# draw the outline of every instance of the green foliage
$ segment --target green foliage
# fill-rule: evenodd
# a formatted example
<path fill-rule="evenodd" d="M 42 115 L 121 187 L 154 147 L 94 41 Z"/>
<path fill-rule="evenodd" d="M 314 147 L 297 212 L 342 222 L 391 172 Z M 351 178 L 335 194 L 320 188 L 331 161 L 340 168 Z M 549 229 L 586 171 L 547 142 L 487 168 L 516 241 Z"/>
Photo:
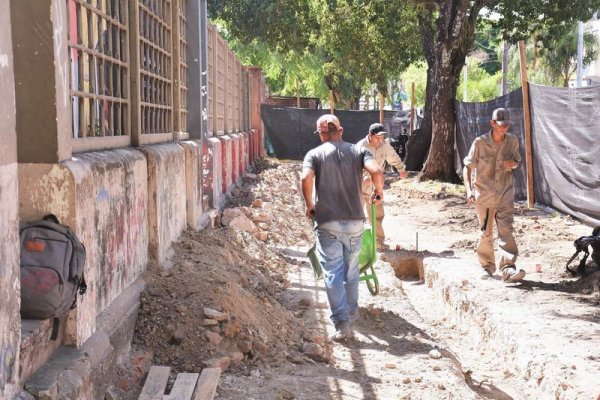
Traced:
<path fill-rule="evenodd" d="M 270 83 L 276 91 L 289 92 L 292 86 L 295 94 L 295 79 L 300 77 L 304 93 L 328 99 L 320 83 L 325 82 L 326 87 L 334 91 L 337 106 L 356 104 L 364 89 L 374 84 L 385 94 L 388 81 L 397 75 L 420 56 L 420 47 L 415 8 L 406 2 L 392 2 L 385 0 L 324 1 L 320 0 L 211 0 L 209 4 L 209 13 L 213 19 L 221 17 L 232 37 L 238 41 L 236 50 L 247 45 L 250 52 L 253 47 L 264 44 L 267 54 L 275 58 L 257 57 L 255 61 L 265 69 L 272 69 Z M 284 79 L 285 83 L 277 85 L 275 79 Z"/>
<path fill-rule="evenodd" d="M 467 61 L 467 66 L 462 68 L 467 68 L 467 102 L 481 102 L 491 100 L 498 97 L 500 91 L 499 89 L 501 82 L 501 71 L 491 75 L 481 66 L 480 60 L 474 57 L 469 57 Z M 457 93 L 457 96 L 460 100 L 465 101 L 463 95 L 465 86 L 464 73 L 464 69 L 463 69 Z"/>
<path fill-rule="evenodd" d="M 566 87 L 571 77 L 576 71 L 578 34 L 577 33 L 577 24 L 563 24 L 561 25 L 548 27 L 542 31 L 538 37 L 538 45 L 540 49 L 539 55 L 546 65 L 549 76 L 552 80 Z M 593 33 L 584 33 L 583 38 L 585 52 L 583 56 L 583 66 L 588 65 L 598 57 L 599 49 L 598 40 Z"/>
<path fill-rule="evenodd" d="M 409 93 L 410 97 L 410 90 L 412 82 L 416 83 L 415 84 L 415 107 L 424 107 L 425 101 L 426 81 L 426 77 L 427 65 L 423 62 L 413 64 L 404 71 L 401 75 L 401 80 L 404 84 L 406 89 Z"/>

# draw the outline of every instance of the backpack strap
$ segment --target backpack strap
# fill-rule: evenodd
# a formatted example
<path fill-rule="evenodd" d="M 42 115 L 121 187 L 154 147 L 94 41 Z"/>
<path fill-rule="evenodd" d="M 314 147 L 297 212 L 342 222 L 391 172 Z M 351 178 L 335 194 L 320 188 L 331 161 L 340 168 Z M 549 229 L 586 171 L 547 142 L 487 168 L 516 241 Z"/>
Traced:
<path fill-rule="evenodd" d="M 53 222 L 57 224 L 60 224 L 59 219 L 53 214 L 52 213 L 45 215 L 42 219 L 45 221 L 49 221 Z"/>

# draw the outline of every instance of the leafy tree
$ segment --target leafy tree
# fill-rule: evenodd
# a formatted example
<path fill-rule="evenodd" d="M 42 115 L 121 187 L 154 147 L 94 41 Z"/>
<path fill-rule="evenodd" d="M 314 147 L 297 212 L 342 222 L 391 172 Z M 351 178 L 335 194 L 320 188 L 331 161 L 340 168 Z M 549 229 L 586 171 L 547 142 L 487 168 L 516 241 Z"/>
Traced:
<path fill-rule="evenodd" d="M 422 3 L 419 18 L 423 34 L 422 38 L 425 56 L 429 67 L 427 97 L 423 130 L 424 143 L 431 136 L 431 143 L 426 161 L 418 179 L 436 179 L 446 181 L 457 181 L 458 177 L 453 167 L 454 159 L 455 99 L 459 81 L 459 76 L 467 54 L 474 48 L 475 28 L 480 18 L 488 18 L 493 26 L 498 28 L 506 38 L 516 41 L 535 31 L 540 31 L 543 27 L 583 20 L 589 20 L 595 12 L 600 9 L 600 0 L 564 0 L 559 2 L 522 0 L 483 0 L 451 1 L 436 0 Z M 431 104 L 431 110 L 427 109 L 427 104 Z M 427 121 L 429 117 L 431 120 L 430 127 Z M 407 151 L 411 150 L 410 140 Z M 500 16 L 496 20 L 490 16 Z"/>
<path fill-rule="evenodd" d="M 562 25 L 547 27 L 537 37 L 538 41 L 536 44 L 540 49 L 539 53 L 540 57 L 544 62 L 551 78 L 556 82 L 562 84 L 562 86 L 567 87 L 570 79 L 576 71 L 577 56 L 578 30 L 576 24 L 562 24 Z M 598 58 L 599 50 L 598 39 L 593 33 L 585 32 L 583 38 L 585 52 L 583 56 L 583 65 L 588 65 Z"/>
<path fill-rule="evenodd" d="M 398 74 L 420 56 L 420 46 L 414 38 L 418 36 L 415 9 L 404 2 L 391 2 L 384 0 L 327 1 L 315 0 L 214 0 L 209 2 L 209 11 L 212 17 L 222 18 L 226 23 L 228 31 L 242 43 L 247 44 L 255 40 L 263 42 L 270 51 L 274 51 L 287 58 L 290 51 L 304 55 L 313 55 L 321 59 L 320 72 L 327 87 L 334 92 L 336 104 L 353 108 L 358 106 L 358 101 L 364 89 L 374 83 L 382 93 L 387 94 L 387 82 Z"/>

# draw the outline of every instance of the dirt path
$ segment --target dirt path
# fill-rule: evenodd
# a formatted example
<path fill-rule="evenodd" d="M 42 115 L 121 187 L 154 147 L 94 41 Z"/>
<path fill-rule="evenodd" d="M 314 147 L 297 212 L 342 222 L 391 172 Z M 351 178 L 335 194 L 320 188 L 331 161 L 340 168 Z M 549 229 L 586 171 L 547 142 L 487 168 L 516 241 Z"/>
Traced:
<path fill-rule="evenodd" d="M 595 278 L 569 283 L 562 271 L 572 249 L 572 239 L 590 233 L 588 228 L 555 213 L 526 212 L 521 208 L 516 222 L 517 238 L 523 257 L 519 265 L 529 271 L 528 283 L 507 287 L 497 280 L 482 280 L 472 249 L 476 241 L 475 215 L 454 192 L 458 189 L 449 185 L 420 184 L 392 179 L 386 194 L 386 230 L 392 250 L 384 253 L 376 267 L 381 286 L 380 295 L 371 297 L 364 282 L 360 287 L 360 315 L 354 339 L 337 344 L 329 339 L 333 332 L 322 282 L 316 281 L 307 260 L 302 256 L 312 241 L 310 226 L 304 218 L 297 184 L 299 164 L 264 162 L 255 175 L 246 175 L 242 189 L 235 190 L 228 209 L 215 224 L 224 228 L 187 233 L 178 245 L 170 271 L 154 265 L 147 274 L 148 288 L 143 297 L 131 358 L 122 371 L 133 371 L 115 382 L 126 398 L 135 398 L 142 376 L 151 364 L 171 365 L 176 371 L 197 372 L 203 367 L 217 365 L 225 369 L 218 387 L 218 399 L 509 399 L 532 398 L 531 381 L 551 391 L 558 383 L 546 383 L 563 372 L 545 346 L 563 346 L 570 341 L 575 349 L 563 363 L 572 380 L 552 398 L 567 398 L 580 385 L 593 385 L 584 381 L 590 365 L 594 368 L 593 342 L 585 339 L 598 337 L 598 298 Z M 524 360 L 503 353 L 522 351 L 521 342 L 506 337 L 503 320 L 490 326 L 497 318 L 496 307 L 518 316 L 526 327 L 533 307 L 542 317 L 554 310 L 564 310 L 566 303 L 570 309 L 561 316 L 550 317 L 532 331 L 514 330 L 542 354 L 544 363 L 533 357 Z M 558 328 L 559 341 L 542 332 Z M 564 330 L 566 314 L 576 323 Z M 539 369 L 548 368 L 547 380 Z M 542 273 L 534 272 L 539 263 Z"/>

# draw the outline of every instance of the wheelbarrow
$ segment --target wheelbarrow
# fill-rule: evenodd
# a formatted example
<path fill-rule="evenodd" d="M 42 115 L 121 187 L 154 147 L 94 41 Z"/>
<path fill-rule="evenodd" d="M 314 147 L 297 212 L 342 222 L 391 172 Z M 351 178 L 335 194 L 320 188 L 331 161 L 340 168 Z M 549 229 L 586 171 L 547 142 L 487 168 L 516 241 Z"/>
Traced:
<path fill-rule="evenodd" d="M 379 294 L 379 282 L 373 266 L 377 260 L 376 242 L 376 217 L 375 204 L 371 204 L 371 224 L 365 224 L 365 229 L 363 233 L 361 248 L 358 261 L 360 274 L 359 281 L 365 281 L 369 291 L 373 296 Z M 317 279 L 323 279 L 323 273 L 318 258 L 315 244 L 309 250 L 307 254 Z"/>

